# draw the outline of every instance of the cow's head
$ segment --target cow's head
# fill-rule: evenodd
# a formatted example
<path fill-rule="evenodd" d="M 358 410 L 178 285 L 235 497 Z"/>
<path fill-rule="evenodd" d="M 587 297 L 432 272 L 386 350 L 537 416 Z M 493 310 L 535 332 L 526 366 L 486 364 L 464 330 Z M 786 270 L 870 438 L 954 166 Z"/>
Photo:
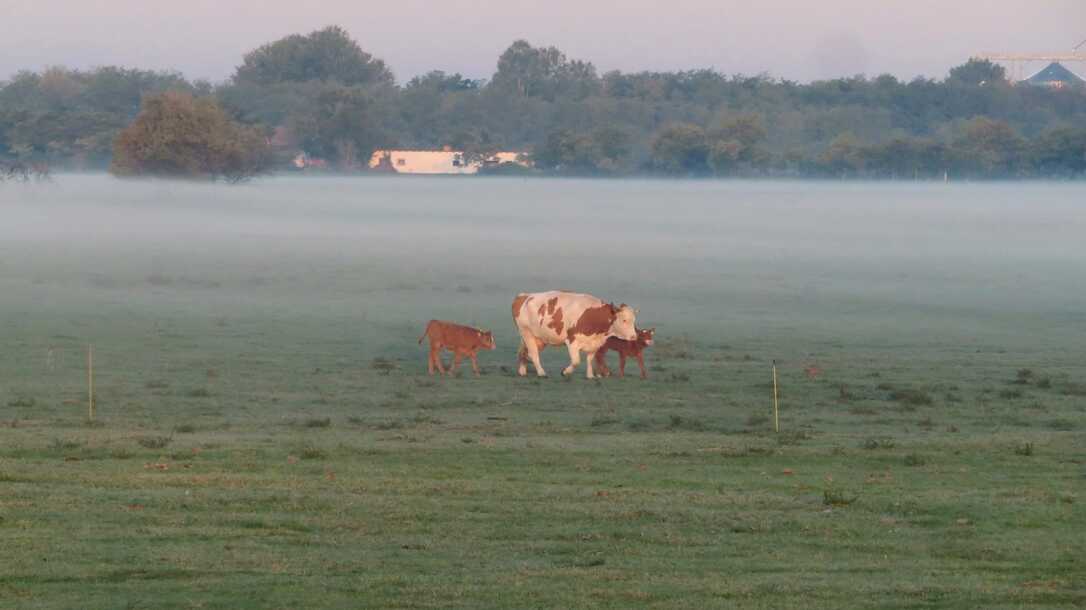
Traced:
<path fill-rule="evenodd" d="M 652 328 L 647 329 L 637 329 L 638 341 L 641 345 L 648 346 L 654 345 L 653 344 L 655 330 L 656 329 Z"/>
<path fill-rule="evenodd" d="M 493 350 L 496 346 L 495 341 L 493 335 L 491 331 L 487 330 L 488 331 L 480 331 L 479 335 L 482 342 L 482 347 L 489 350 Z"/>
<path fill-rule="evenodd" d="M 610 335 L 626 340 L 633 341 L 637 339 L 637 335 L 635 327 L 635 317 L 636 311 L 627 305 L 623 304 L 616 308 L 611 306 L 614 312 L 614 318 L 610 330 Z"/>

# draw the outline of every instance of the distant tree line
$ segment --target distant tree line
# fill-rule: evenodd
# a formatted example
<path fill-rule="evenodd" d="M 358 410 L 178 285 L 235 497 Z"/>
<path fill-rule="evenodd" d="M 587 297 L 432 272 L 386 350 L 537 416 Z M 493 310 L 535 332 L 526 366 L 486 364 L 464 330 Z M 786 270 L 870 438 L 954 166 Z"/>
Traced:
<path fill-rule="evenodd" d="M 376 148 L 439 148 L 447 145 L 480 157 L 500 149 L 528 151 L 539 172 L 570 175 L 777 176 L 932 179 L 948 173 L 955 178 L 1079 177 L 1086 173 L 1086 91 L 1012 85 L 1001 66 L 975 59 L 952 69 L 944 80 L 849 77 L 803 84 L 764 76 L 728 76 L 712 70 L 599 74 L 592 63 L 569 58 L 558 49 L 516 41 L 498 58 L 496 73 L 487 81 L 434 71 L 398 85 L 385 63 L 365 51 L 340 28 L 332 27 L 305 35 L 292 35 L 249 52 L 227 83 L 191 82 L 179 74 L 110 67 L 84 71 L 55 67 L 39 72 L 23 71 L 0 85 L 0 160 L 76 169 L 112 168 L 117 175 L 178 174 L 236 179 L 285 163 L 298 150 L 345 171 L 360 170 Z"/>

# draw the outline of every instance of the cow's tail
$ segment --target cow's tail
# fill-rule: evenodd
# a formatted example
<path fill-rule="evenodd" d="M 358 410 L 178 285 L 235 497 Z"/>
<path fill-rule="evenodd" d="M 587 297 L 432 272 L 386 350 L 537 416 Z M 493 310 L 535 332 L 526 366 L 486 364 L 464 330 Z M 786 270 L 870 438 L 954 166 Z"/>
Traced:
<path fill-rule="evenodd" d="M 430 333 L 431 328 L 435 324 L 436 320 L 430 320 L 427 325 L 422 336 L 418 339 L 418 344 L 421 345 L 423 341 Z"/>

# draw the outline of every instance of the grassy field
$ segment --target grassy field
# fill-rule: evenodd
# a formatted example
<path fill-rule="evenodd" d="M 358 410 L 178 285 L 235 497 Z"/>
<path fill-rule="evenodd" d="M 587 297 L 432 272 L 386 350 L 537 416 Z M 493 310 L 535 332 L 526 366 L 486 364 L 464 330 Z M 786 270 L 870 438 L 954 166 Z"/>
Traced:
<path fill-rule="evenodd" d="M 737 264 L 720 277 L 713 262 L 632 259 L 644 283 L 604 280 L 604 293 L 631 300 L 660 334 L 649 354 L 650 380 L 517 379 L 509 302 L 518 290 L 584 285 L 584 269 L 511 271 L 500 262 L 427 261 L 362 249 L 343 237 L 318 253 L 303 241 L 275 245 L 280 232 L 270 230 L 240 245 L 214 237 L 185 257 L 171 240 L 83 244 L 67 237 L 36 248 L 8 233 L 0 253 L 0 608 L 805 608 L 1071 608 L 1086 605 L 1086 387 L 1080 290 L 1057 273 L 1039 284 L 1028 261 L 970 285 L 948 271 L 909 271 L 898 289 L 877 283 L 856 263 L 813 275 L 795 260 Z M 499 349 L 481 355 L 484 377 L 430 378 L 425 373 L 425 349 L 415 343 L 427 318 L 444 314 L 495 328 Z M 97 418 L 87 420 L 85 348 L 95 345 Z M 782 398 L 781 433 L 772 432 L 772 361 L 779 361 Z M 1017 283 L 1045 296 L 1047 308 L 1006 287 Z M 942 273 L 966 288 L 939 298 Z M 556 373 L 566 356 L 549 350 L 544 361 Z"/>

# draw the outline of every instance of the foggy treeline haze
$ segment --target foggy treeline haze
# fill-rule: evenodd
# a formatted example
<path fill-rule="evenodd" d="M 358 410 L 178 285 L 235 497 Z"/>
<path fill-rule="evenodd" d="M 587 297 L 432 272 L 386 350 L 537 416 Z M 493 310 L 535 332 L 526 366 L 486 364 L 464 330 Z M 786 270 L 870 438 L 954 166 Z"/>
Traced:
<path fill-rule="evenodd" d="M 832 58 L 865 56 L 864 45 L 816 20 L 828 38 L 811 54 L 822 57 L 841 76 L 808 81 L 783 78 L 794 71 L 734 73 L 723 67 L 700 68 L 697 53 L 681 68 L 647 69 L 660 63 L 630 47 L 629 58 L 643 58 L 643 67 L 602 69 L 593 56 L 570 53 L 540 40 L 515 40 L 490 61 L 494 68 L 482 77 L 442 70 L 412 70 L 418 75 L 398 80 L 385 56 L 385 38 L 333 25 L 268 41 L 237 56 L 217 59 L 238 66 L 227 78 L 212 82 L 169 70 L 141 68 L 139 59 L 123 62 L 124 67 L 51 67 L 16 71 L 0 85 L 0 161 L 49 163 L 54 169 L 103 170 L 116 163 L 116 136 L 135 119 L 147 97 L 170 91 L 212 100 L 232 121 L 253 128 L 272 144 L 270 167 L 283 170 L 301 152 L 337 171 L 360 172 L 375 149 L 452 147 L 482 157 L 501 149 L 528 154 L 538 172 L 572 175 L 783 176 L 893 178 L 898 179 L 1074 177 L 1086 172 L 1086 93 L 1080 82 L 1059 89 L 1017 84 L 1004 68 L 949 45 L 943 54 L 952 54 L 936 76 L 903 77 L 883 53 L 887 65 L 855 66 Z M 970 26 L 962 3 L 937 14 L 965 32 L 990 32 L 1002 8 L 983 13 L 988 21 Z M 738 10 L 732 23 L 719 23 L 721 44 L 731 47 L 740 27 L 761 13 Z M 894 40 L 872 9 L 844 1 L 850 27 L 876 22 Z M 1036 16 L 1066 20 L 1081 11 L 1075 6 L 1050 6 Z M 1053 38 L 1016 35 L 998 39 L 1003 44 L 1040 44 Z M 894 56 L 924 55 L 931 44 L 900 46 Z M 914 20 L 931 17 L 924 2 L 900 11 Z M 784 46 L 794 14 L 778 24 Z M 588 15 L 604 15 L 603 3 L 584 7 Z M 673 16 L 664 17 L 660 27 L 680 31 Z M 767 46 L 764 37 L 747 45 L 751 54 Z M 431 65 L 447 64 L 450 58 L 435 50 Z M 73 53 L 70 66 L 87 66 L 81 53 Z M 18 7 L 33 21 L 34 11 L 21 3 Z M 249 28 L 239 26 L 239 37 L 249 38 Z M 677 13 L 694 19 L 687 5 Z M 1046 21 L 1034 33 L 1055 27 Z M 594 53 L 593 45 L 571 44 Z M 823 76 L 824 69 L 803 74 Z"/>

